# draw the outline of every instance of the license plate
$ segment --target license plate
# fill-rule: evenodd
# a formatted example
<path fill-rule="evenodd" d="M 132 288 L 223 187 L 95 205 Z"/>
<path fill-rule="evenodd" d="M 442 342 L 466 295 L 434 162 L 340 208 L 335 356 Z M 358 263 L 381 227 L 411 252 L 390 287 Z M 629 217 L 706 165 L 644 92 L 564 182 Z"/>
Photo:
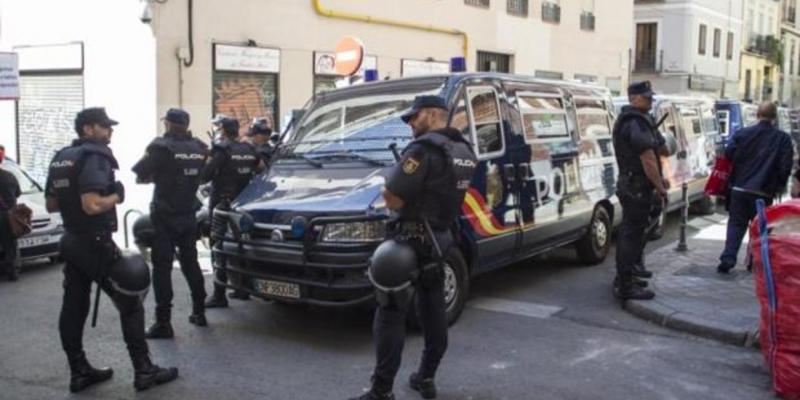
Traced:
<path fill-rule="evenodd" d="M 254 280 L 255 290 L 265 295 L 278 297 L 291 298 L 296 299 L 300 298 L 300 286 L 297 284 L 265 280 Z"/>
<path fill-rule="evenodd" d="M 38 246 L 47 244 L 51 243 L 56 240 L 56 237 L 47 235 L 45 236 L 26 237 L 18 239 L 18 244 L 19 248 L 26 248 Z"/>

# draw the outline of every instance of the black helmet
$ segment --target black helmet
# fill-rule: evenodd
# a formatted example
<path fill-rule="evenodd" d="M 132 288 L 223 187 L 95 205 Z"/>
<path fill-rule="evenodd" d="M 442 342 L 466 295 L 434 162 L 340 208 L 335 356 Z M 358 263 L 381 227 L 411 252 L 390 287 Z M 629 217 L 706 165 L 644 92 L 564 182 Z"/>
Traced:
<path fill-rule="evenodd" d="M 248 136 L 261 135 L 265 135 L 269 136 L 272 134 L 272 130 L 270 126 L 267 118 L 261 117 L 257 117 L 252 120 L 248 133 Z"/>
<path fill-rule="evenodd" d="M 380 244 L 376 249 L 371 258 L 369 263 L 368 276 L 370 280 L 378 290 L 387 292 L 394 291 L 398 291 L 408 287 L 418 271 L 416 254 L 413 248 L 407 244 L 391 239 Z"/>
<path fill-rule="evenodd" d="M 136 219 L 133 225 L 132 230 L 134 237 L 134 242 L 137 246 L 144 247 L 151 247 L 152 245 L 155 232 L 151 219 L 149 215 L 143 215 Z"/>
<path fill-rule="evenodd" d="M 117 291 L 125 295 L 143 297 L 147 294 L 150 284 L 150 270 L 144 258 L 138 254 L 129 253 L 127 254 L 123 253 L 114 263 L 111 267 L 109 275 L 109 280 L 113 288 Z"/>

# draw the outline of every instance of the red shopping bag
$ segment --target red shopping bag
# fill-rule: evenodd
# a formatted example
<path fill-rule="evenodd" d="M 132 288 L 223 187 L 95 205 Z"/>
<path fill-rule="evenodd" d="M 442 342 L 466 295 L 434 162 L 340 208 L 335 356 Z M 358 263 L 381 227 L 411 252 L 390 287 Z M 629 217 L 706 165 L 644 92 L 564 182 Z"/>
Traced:
<path fill-rule="evenodd" d="M 707 181 L 704 192 L 709 196 L 719 196 L 723 197 L 727 196 L 727 191 L 728 181 L 733 167 L 732 162 L 723 155 L 717 158 L 711 173 Z"/>

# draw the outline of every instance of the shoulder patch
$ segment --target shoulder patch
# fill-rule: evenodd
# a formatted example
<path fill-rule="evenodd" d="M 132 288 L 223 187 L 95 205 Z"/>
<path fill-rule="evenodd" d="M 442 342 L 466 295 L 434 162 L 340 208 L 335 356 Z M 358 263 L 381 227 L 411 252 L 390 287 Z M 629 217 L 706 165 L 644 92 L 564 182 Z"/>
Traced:
<path fill-rule="evenodd" d="M 409 158 L 404 161 L 403 166 L 403 172 L 410 175 L 414 173 L 418 168 L 420 164 L 420 162 L 413 158 Z"/>

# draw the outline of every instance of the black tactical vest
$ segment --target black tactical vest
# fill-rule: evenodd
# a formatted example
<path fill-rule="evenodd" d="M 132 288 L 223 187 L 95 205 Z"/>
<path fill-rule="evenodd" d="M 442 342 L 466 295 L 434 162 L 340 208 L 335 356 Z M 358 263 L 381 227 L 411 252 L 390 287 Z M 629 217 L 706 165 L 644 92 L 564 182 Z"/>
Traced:
<path fill-rule="evenodd" d="M 404 207 L 401 211 L 401 217 L 409 217 L 413 219 L 420 217 L 428 220 L 435 229 L 447 229 L 459 215 L 466 192 L 470 185 L 472 177 L 478 165 L 478 161 L 470 144 L 464 140 L 459 131 L 451 128 L 446 128 L 439 131 L 433 131 L 423 134 L 414 141 L 423 144 L 432 151 L 441 152 L 445 159 L 445 170 L 433 172 L 425 183 L 425 188 L 422 199 L 408 208 Z M 407 212 L 417 214 L 417 216 L 403 215 Z"/>
<path fill-rule="evenodd" d="M 167 134 L 163 137 L 157 138 L 151 142 L 150 146 L 164 148 L 169 155 L 170 161 L 162 170 L 157 171 L 154 177 L 155 188 L 151 206 L 154 211 L 171 214 L 195 213 L 201 205 L 197 198 L 197 192 L 200 181 L 200 173 L 204 165 L 207 155 L 207 146 L 199 140 L 193 137 Z"/>
<path fill-rule="evenodd" d="M 244 188 L 247 185 L 254 174 L 259 162 L 259 159 L 254 147 L 248 143 L 226 139 L 214 146 L 221 149 L 227 154 L 226 161 L 220 168 L 218 174 L 212 180 L 213 190 L 215 198 L 233 200 Z"/>
<path fill-rule="evenodd" d="M 653 188 L 645 174 L 643 165 L 640 158 L 640 153 L 634 150 L 630 143 L 630 130 L 629 126 L 632 124 L 638 124 L 644 128 L 649 129 L 654 138 L 654 144 L 656 136 L 655 127 L 651 117 L 646 114 L 629 106 L 625 106 L 616 121 L 613 130 L 613 144 L 619 170 L 618 188 L 639 192 L 653 190 Z M 658 160 L 658 150 L 654 145 L 653 149 Z"/>
<path fill-rule="evenodd" d="M 56 197 L 63 220 L 65 231 L 76 234 L 97 234 L 113 232 L 117 230 L 117 220 L 115 208 L 94 216 L 87 215 L 83 210 L 78 180 L 86 157 L 92 153 L 106 158 L 112 166 L 107 178 L 108 187 L 99 194 L 103 196 L 109 195 L 114 192 L 114 185 L 115 181 L 114 170 L 119 168 L 117 162 L 108 146 L 99 142 L 87 140 L 76 140 L 71 145 L 58 151 L 49 166 L 48 177 L 51 191 L 47 194 Z"/>

